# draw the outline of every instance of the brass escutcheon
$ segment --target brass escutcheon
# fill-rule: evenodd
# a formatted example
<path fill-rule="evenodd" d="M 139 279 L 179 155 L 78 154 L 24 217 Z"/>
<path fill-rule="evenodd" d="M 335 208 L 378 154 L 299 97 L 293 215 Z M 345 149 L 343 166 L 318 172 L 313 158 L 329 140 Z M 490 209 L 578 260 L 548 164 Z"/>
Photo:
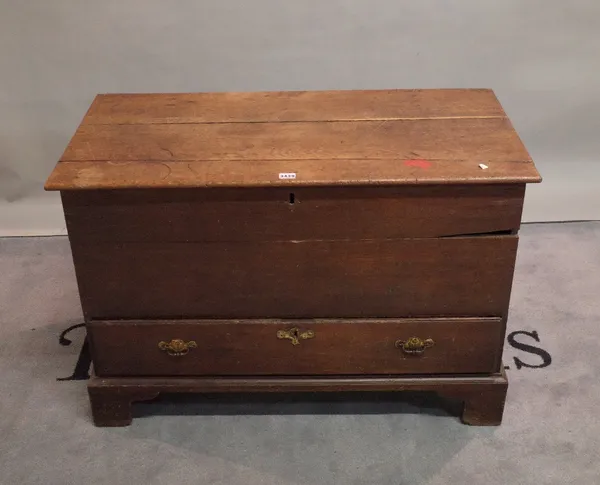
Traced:
<path fill-rule="evenodd" d="M 430 338 L 424 340 L 418 337 L 411 337 L 407 340 L 398 340 L 395 342 L 395 346 L 401 349 L 404 353 L 412 355 L 418 355 L 423 354 L 426 349 L 434 345 L 434 341 Z"/>
<path fill-rule="evenodd" d="M 195 341 L 186 342 L 180 339 L 174 339 L 169 342 L 162 341 L 158 343 L 159 349 L 166 352 L 169 356 L 183 356 L 189 353 L 190 349 L 198 347 Z"/>
<path fill-rule="evenodd" d="M 294 346 L 300 344 L 300 339 L 312 339 L 315 335 L 313 331 L 311 330 L 301 332 L 297 327 L 295 327 L 288 330 L 281 330 L 277 331 L 277 339 L 289 339 Z"/>

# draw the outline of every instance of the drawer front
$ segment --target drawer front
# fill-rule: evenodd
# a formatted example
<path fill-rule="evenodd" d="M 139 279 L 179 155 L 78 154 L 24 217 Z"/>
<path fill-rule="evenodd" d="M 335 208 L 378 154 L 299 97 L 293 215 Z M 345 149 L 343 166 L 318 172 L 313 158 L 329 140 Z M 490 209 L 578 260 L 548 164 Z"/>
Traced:
<path fill-rule="evenodd" d="M 487 236 L 462 238 L 338 241 L 293 241 L 250 243 L 101 243 L 87 245 L 72 244 L 83 308 L 87 319 L 234 318 L 390 318 L 414 316 L 504 316 L 508 305 L 517 246 L 517 236 Z"/>
<path fill-rule="evenodd" d="M 408 187 L 307 187 L 236 189 L 186 189 L 95 191 L 63 192 L 63 204 L 71 242 L 241 242 L 340 239 L 375 239 L 417 237 L 438 237 L 512 231 L 519 229 L 525 186 L 521 185 L 448 186 L 441 185 Z"/>
<path fill-rule="evenodd" d="M 88 325 L 95 371 L 98 376 L 298 375 L 366 375 L 470 373 L 492 373 L 499 369 L 503 340 L 503 323 L 501 318 L 432 318 L 428 319 L 326 320 L 154 321 L 97 321 Z"/>

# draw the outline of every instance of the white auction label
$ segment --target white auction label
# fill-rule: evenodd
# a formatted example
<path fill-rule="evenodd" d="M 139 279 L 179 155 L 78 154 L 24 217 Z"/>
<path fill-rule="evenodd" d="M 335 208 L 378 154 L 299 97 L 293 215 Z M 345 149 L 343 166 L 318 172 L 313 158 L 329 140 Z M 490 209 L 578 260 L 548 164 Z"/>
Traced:
<path fill-rule="evenodd" d="M 279 179 L 296 179 L 296 173 L 290 172 L 288 173 L 279 173 Z"/>

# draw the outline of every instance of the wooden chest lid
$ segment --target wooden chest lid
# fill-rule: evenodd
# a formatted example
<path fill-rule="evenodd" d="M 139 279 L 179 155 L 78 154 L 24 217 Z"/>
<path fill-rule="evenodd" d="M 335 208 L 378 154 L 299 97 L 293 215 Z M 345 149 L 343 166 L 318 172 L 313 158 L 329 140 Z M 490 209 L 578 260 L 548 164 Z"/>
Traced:
<path fill-rule="evenodd" d="M 541 178 L 521 141 L 492 91 L 485 89 L 448 89 L 444 90 L 401 90 L 169 94 L 104 94 L 96 97 L 45 186 L 47 190 L 299 185 L 380 185 L 518 183 L 540 182 Z"/>

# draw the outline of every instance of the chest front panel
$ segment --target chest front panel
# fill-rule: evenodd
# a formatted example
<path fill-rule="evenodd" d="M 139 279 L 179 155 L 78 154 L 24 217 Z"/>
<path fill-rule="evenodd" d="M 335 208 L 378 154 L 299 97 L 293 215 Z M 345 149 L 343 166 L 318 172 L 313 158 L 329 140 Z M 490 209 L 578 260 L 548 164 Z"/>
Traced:
<path fill-rule="evenodd" d="M 187 189 L 71 192 L 62 196 L 85 314 L 89 318 L 204 318 L 397 317 L 430 315 L 461 316 L 501 315 L 507 306 L 516 250 L 524 188 L 521 184 L 488 186 L 444 186 L 353 188 Z"/>

